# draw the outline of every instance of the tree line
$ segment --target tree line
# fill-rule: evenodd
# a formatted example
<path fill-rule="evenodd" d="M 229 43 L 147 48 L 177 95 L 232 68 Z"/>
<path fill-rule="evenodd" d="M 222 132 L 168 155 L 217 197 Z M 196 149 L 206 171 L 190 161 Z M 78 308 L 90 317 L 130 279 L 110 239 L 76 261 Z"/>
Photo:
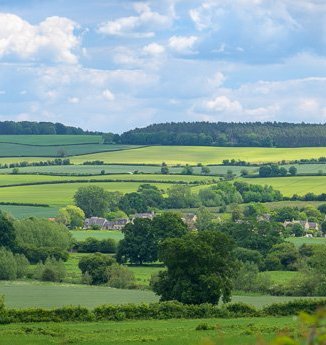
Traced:
<path fill-rule="evenodd" d="M 95 134 L 99 134 L 96 132 L 85 131 L 79 127 L 67 126 L 62 124 L 62 123 L 42 122 L 21 121 L 21 122 L 8 121 L 0 122 L 0 134 L 5 135 L 41 135 L 72 135 Z"/>
<path fill-rule="evenodd" d="M 322 146 L 326 146 L 326 124 L 318 124 L 275 122 L 230 123 L 222 122 L 213 123 L 205 122 L 182 122 L 180 123 L 170 123 L 154 124 L 144 128 L 138 128 L 125 132 L 120 137 L 114 136 L 116 140 L 123 144 L 154 145 L 175 145 L 218 146 L 285 147 Z"/>

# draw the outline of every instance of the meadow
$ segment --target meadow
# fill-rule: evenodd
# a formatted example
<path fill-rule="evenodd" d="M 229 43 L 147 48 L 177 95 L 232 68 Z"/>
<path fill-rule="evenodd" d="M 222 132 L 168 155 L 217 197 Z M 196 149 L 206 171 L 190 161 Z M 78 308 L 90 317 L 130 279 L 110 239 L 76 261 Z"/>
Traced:
<path fill-rule="evenodd" d="M 50 184 L 38 185 L 20 186 L 0 188 L 0 200 L 3 202 L 18 202 L 42 204 L 47 204 L 59 206 L 64 206 L 73 203 L 73 197 L 78 188 L 87 185 L 86 183 L 64 183 L 62 184 Z M 90 184 L 101 187 L 108 191 L 119 191 L 123 193 L 135 192 L 143 182 L 97 182 Z M 152 183 L 160 189 L 166 190 L 172 185 L 168 183 Z"/>
<path fill-rule="evenodd" d="M 132 149 L 138 146 L 121 145 L 93 144 L 79 144 L 51 146 L 47 146 L 43 145 L 37 146 L 9 143 L 0 143 L 0 157 L 22 157 L 29 156 L 32 151 L 33 155 L 39 157 L 62 157 L 63 154 L 66 157 L 77 155 L 81 155 L 104 151 L 116 151 Z"/>
<path fill-rule="evenodd" d="M 79 164 L 87 160 L 101 160 L 107 163 L 122 163 L 145 164 L 160 164 L 164 161 L 168 164 L 191 164 L 196 165 L 197 163 L 210 164 L 220 164 L 223 160 L 228 159 L 245 160 L 253 163 L 286 161 L 305 158 L 318 158 L 326 155 L 326 147 L 285 148 L 238 147 L 215 147 L 181 146 L 152 146 L 140 148 L 135 150 L 126 150 L 122 152 L 109 152 L 86 155 L 78 157 L 70 157 L 75 164 Z"/>
<path fill-rule="evenodd" d="M 5 305 L 10 308 L 44 307 L 45 308 L 58 307 L 68 305 L 79 305 L 87 307 L 95 307 L 99 305 L 106 304 L 148 303 L 156 302 L 160 299 L 151 290 L 140 290 L 136 289 L 132 290 L 118 289 L 102 286 L 94 286 L 74 284 L 52 283 L 48 283 L 33 281 L 0 281 L 0 295 L 4 295 L 5 299 Z M 276 296 L 262 295 L 234 295 L 231 302 L 243 302 L 260 308 L 269 304 L 285 302 L 298 299 L 299 297 Z"/>
<path fill-rule="evenodd" d="M 71 323 L 60 323 L 16 324 L 0 326 L 1 343 L 19 345 L 68 344 L 89 345 L 120 344 L 139 345 L 145 343 L 149 345 L 212 345 L 216 344 L 231 345 L 248 345 L 261 344 L 274 338 L 280 331 L 292 333 L 297 325 L 297 321 L 292 317 L 265 317 L 263 318 L 248 318 L 230 319 L 160 320 L 133 321 L 115 322 Z M 200 331 L 196 330 L 197 325 L 204 323 L 208 325 L 209 330 Z"/>
<path fill-rule="evenodd" d="M 43 218 L 48 218 L 57 216 L 59 208 L 57 207 L 42 207 L 10 205 L 0 205 L 0 210 L 4 212 L 8 213 L 15 218 L 26 218 L 31 216 Z"/>
<path fill-rule="evenodd" d="M 74 239 L 78 241 L 84 241 L 85 239 L 90 237 L 95 238 L 99 240 L 107 239 L 111 238 L 117 241 L 121 240 L 124 237 L 122 232 L 118 230 L 71 230 L 70 232 Z"/>
<path fill-rule="evenodd" d="M 315 176 L 311 177 L 307 176 L 298 176 L 294 177 L 286 177 L 264 178 L 251 178 L 245 179 L 245 181 L 252 184 L 271 185 L 274 189 L 279 190 L 283 193 L 284 196 L 292 196 L 293 194 L 304 195 L 310 192 L 317 194 L 326 193 L 326 176 Z"/>

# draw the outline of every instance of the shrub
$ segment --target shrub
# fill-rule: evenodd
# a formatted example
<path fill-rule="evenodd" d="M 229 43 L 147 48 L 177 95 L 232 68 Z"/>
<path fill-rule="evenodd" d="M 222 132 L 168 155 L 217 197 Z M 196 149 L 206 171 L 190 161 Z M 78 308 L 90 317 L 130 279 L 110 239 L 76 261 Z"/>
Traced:
<path fill-rule="evenodd" d="M 12 252 L 2 247 L 0 249 L 0 280 L 15 280 L 17 277 L 17 264 L 14 256 Z"/>
<path fill-rule="evenodd" d="M 107 276 L 108 284 L 111 287 L 124 289 L 122 288 L 130 288 L 135 287 L 135 278 L 134 273 L 126 267 L 118 264 L 114 264 L 107 268 L 106 272 Z"/>
<path fill-rule="evenodd" d="M 207 325 L 209 324 L 207 323 L 200 323 L 202 324 L 198 324 L 195 329 L 195 330 L 200 331 L 204 330 L 205 331 L 210 330 L 214 330 L 214 326 Z"/>
<path fill-rule="evenodd" d="M 45 261 L 44 265 L 43 263 L 39 263 L 35 269 L 34 272 L 34 278 L 40 280 L 45 281 L 60 282 L 64 279 L 66 274 L 66 270 L 64 264 L 61 260 L 57 260 L 54 258 L 49 258 Z"/>

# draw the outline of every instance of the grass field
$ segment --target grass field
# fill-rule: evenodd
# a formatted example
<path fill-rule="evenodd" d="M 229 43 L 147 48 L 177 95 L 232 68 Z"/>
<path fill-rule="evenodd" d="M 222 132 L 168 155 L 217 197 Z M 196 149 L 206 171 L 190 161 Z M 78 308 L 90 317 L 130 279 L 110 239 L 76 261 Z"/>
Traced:
<path fill-rule="evenodd" d="M 116 151 L 132 149 L 138 146 L 122 145 L 115 145 L 93 144 L 64 145 L 56 146 L 33 146 L 21 144 L 1 143 L 0 146 L 0 157 L 29 157 L 32 151 L 34 156 L 41 157 L 61 157 L 60 151 L 62 150 L 66 156 L 82 155 L 87 154 L 104 151 Z"/>
<path fill-rule="evenodd" d="M 0 205 L 0 210 L 10 214 L 11 215 L 16 218 L 24 218 L 32 216 L 36 217 L 45 218 L 55 217 L 58 213 L 58 207 L 40 207 L 26 206 L 4 205 Z"/>
<path fill-rule="evenodd" d="M 31 174 L 27 175 L 12 175 L 0 175 L 0 186 L 5 186 L 21 184 L 31 183 L 63 181 L 83 181 L 87 182 L 91 179 L 101 181 L 101 180 L 124 181 L 142 181 L 169 182 L 182 182 L 187 183 L 203 181 L 210 182 L 215 178 L 208 176 L 201 176 L 179 175 L 169 175 L 147 174 L 128 174 L 106 175 L 98 175 L 90 177 L 88 176 L 62 176 L 40 175 L 35 175 Z"/>
<path fill-rule="evenodd" d="M 215 345 L 219 344 L 228 345 L 245 345 L 264 344 L 272 339 L 279 333 L 292 333 L 297 326 L 297 321 L 292 317 L 266 317 L 261 318 L 220 319 L 168 320 L 125 321 L 121 322 L 65 323 L 12 324 L 0 326 L 1 344 L 26 345 L 33 345 L 54 344 L 61 345 L 65 344 L 88 345 L 139 345 L 145 343 L 149 345 Z M 212 330 L 197 331 L 196 326 L 207 323 Z"/>
<path fill-rule="evenodd" d="M 88 185 L 87 183 L 73 183 L 71 184 L 53 184 L 43 185 L 21 186 L 0 188 L 0 200 L 4 202 L 17 202 L 34 203 L 64 206 L 73 203 L 73 197 L 78 188 Z M 120 191 L 121 193 L 136 192 L 141 182 L 98 182 L 90 184 L 93 186 L 95 185 L 103 188 L 108 191 Z M 165 190 L 172 185 L 168 183 L 152 183 L 160 189 Z"/>
<path fill-rule="evenodd" d="M 102 135 L 0 135 L 0 143 L 14 143 L 32 145 L 59 145 L 80 144 L 98 144 L 102 143 Z"/>
<path fill-rule="evenodd" d="M 243 179 L 241 180 L 252 184 L 271 185 L 274 189 L 279 190 L 286 196 L 291 196 L 294 194 L 302 195 L 306 194 L 310 192 L 317 194 L 326 193 L 326 176 L 315 176 L 311 177 L 305 176 L 299 177 L 290 177 L 268 178 L 251 178 Z"/>
<path fill-rule="evenodd" d="M 70 232 L 75 239 L 79 241 L 83 241 L 87 238 L 91 237 L 95 238 L 99 240 L 111 238 L 117 241 L 121 240 L 124 236 L 122 232 L 117 230 L 71 230 Z"/>
<path fill-rule="evenodd" d="M 137 164 L 148 163 L 155 163 L 159 164 L 164 161 L 169 164 L 195 164 L 199 163 L 208 164 L 220 164 L 225 159 L 238 159 L 256 163 L 263 162 L 272 162 L 284 160 L 291 160 L 305 158 L 317 158 L 322 156 L 326 156 L 326 147 L 289 148 L 278 148 L 236 147 L 209 147 L 187 146 L 152 146 L 133 150 L 128 150 L 121 152 L 111 152 L 88 155 L 80 157 L 72 157 L 72 161 L 77 164 L 84 162 L 86 160 L 101 160 L 107 163 L 133 163 Z"/>
<path fill-rule="evenodd" d="M 158 297 L 152 292 L 148 290 L 130 290 L 116 289 L 103 286 L 95 286 L 72 284 L 63 284 L 47 283 L 32 281 L 15 281 L 11 282 L 5 281 L 0 281 L 0 295 L 5 295 L 5 306 L 18 308 L 35 307 L 55 307 L 67 305 L 80 305 L 88 307 L 94 307 L 103 304 L 114 304 L 137 303 L 143 302 L 148 303 L 158 301 Z M 260 307 L 274 303 L 285 302 L 296 299 L 298 297 L 256 295 L 258 296 L 233 296 L 232 302 L 244 302 L 255 306 Z"/>
<path fill-rule="evenodd" d="M 319 245 L 326 245 L 326 238 L 316 238 L 298 237 L 291 237 L 286 240 L 293 243 L 298 247 L 304 244 Z"/>

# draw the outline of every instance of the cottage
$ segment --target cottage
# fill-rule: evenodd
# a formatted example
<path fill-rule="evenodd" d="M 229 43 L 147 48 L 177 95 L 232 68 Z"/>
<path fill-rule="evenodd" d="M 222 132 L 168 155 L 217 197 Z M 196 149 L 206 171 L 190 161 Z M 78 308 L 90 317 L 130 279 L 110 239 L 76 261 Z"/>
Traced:
<path fill-rule="evenodd" d="M 93 227 L 99 227 L 101 230 L 104 226 L 105 222 L 107 222 L 108 221 L 104 218 L 96 217 L 92 217 L 90 218 L 86 218 L 84 222 L 84 229 L 89 229 Z"/>
<path fill-rule="evenodd" d="M 133 220 L 137 218 L 144 219 L 151 219 L 151 220 L 155 217 L 155 213 L 153 212 L 148 212 L 144 213 L 137 213 L 133 216 L 132 220 Z"/>
<path fill-rule="evenodd" d="M 188 214 L 184 214 L 181 218 L 184 223 L 191 229 L 195 229 L 196 227 L 197 215 L 196 215 L 192 213 L 186 213 Z"/>
<path fill-rule="evenodd" d="M 300 224 L 304 229 L 306 231 L 310 230 L 314 230 L 318 231 L 319 229 L 319 224 L 314 222 L 308 222 L 307 220 L 303 221 L 301 220 L 293 220 L 291 221 L 284 221 L 283 225 L 284 227 L 291 226 L 295 224 Z"/>
<path fill-rule="evenodd" d="M 126 224 L 128 224 L 130 222 L 129 219 L 119 219 L 111 221 L 106 221 L 106 223 L 104 225 L 104 229 L 109 230 L 122 230 Z"/>
<path fill-rule="evenodd" d="M 90 229 L 93 227 L 97 227 L 101 229 L 112 230 L 122 230 L 122 229 L 126 224 L 130 222 L 129 219 L 119 219 L 112 221 L 108 221 L 107 219 L 98 217 L 93 217 L 85 219 L 84 225 L 84 229 Z"/>

